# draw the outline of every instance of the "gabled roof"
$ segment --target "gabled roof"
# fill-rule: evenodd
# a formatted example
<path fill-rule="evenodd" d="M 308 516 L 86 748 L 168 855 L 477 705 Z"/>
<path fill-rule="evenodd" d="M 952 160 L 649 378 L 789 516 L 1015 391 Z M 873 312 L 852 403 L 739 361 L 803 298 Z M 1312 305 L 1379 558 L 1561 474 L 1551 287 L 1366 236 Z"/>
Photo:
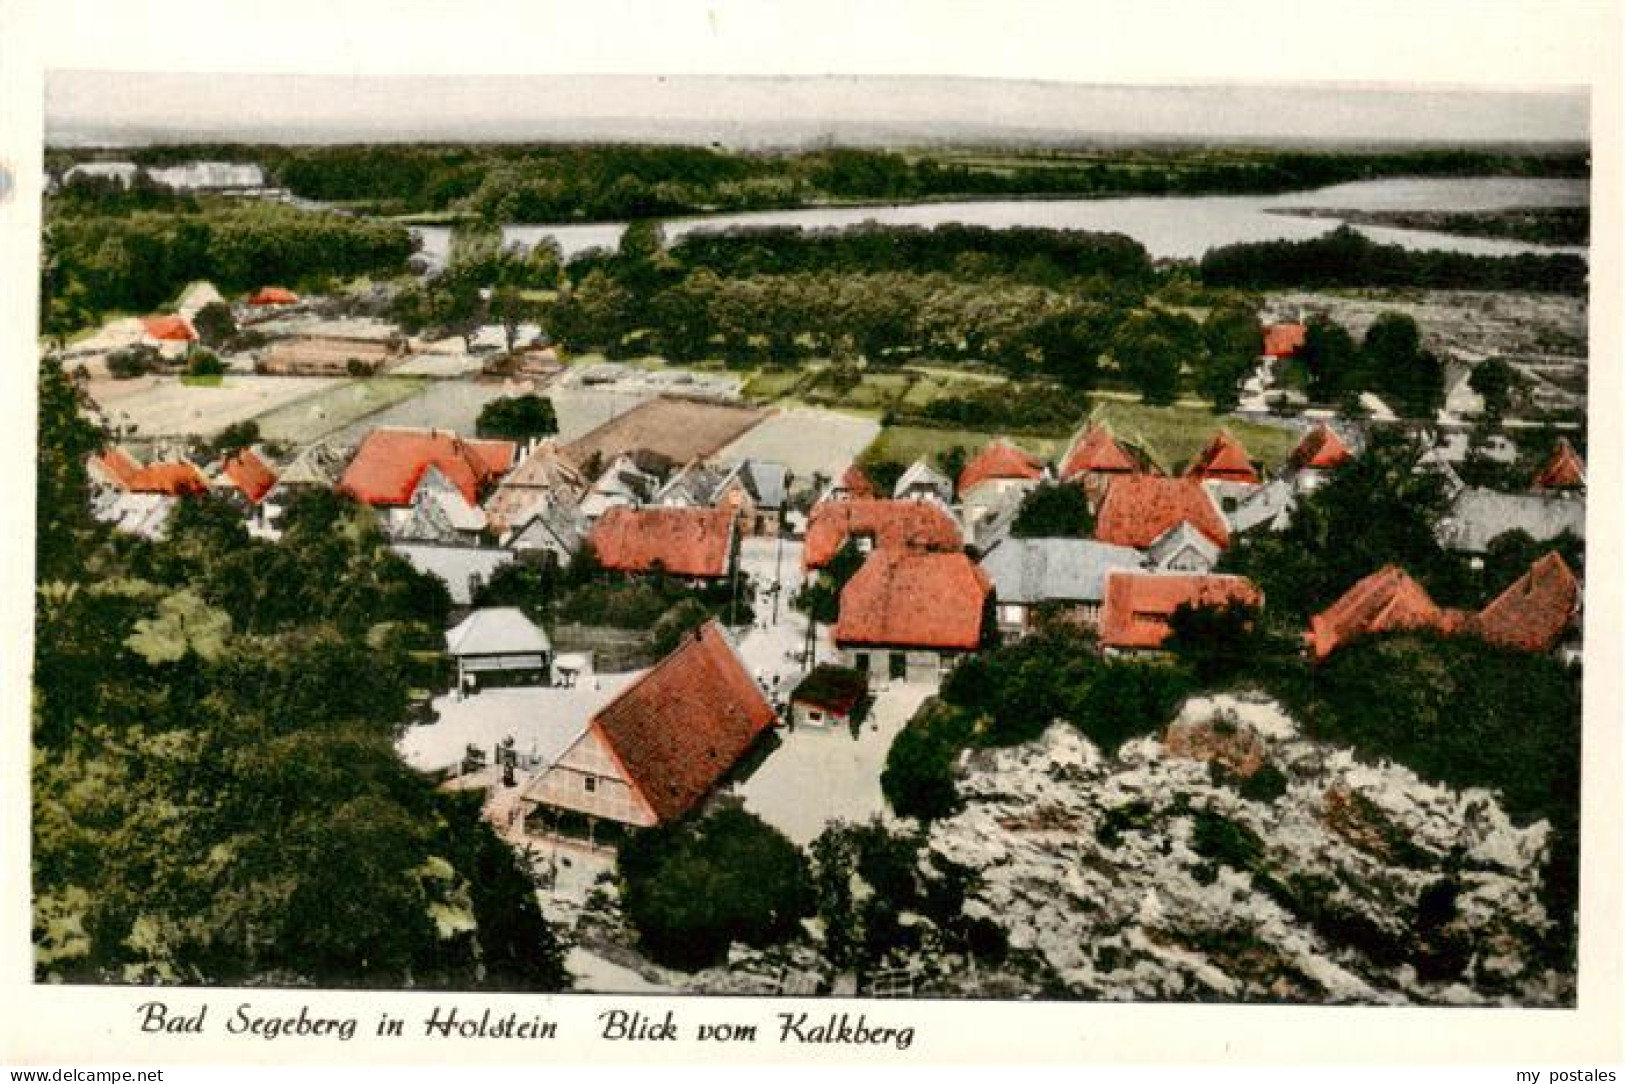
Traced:
<path fill-rule="evenodd" d="M 206 493 L 209 487 L 207 479 L 199 469 L 188 460 L 153 463 L 141 468 L 131 480 L 128 488 L 133 492 L 180 496 Z"/>
<path fill-rule="evenodd" d="M 1298 495 L 1294 485 L 1283 478 L 1275 478 L 1255 488 L 1245 496 L 1226 517 L 1232 534 L 1241 534 L 1260 526 L 1265 526 L 1272 530 L 1282 530 L 1290 521 L 1290 516 L 1297 503 Z"/>
<path fill-rule="evenodd" d="M 734 513 L 726 509 L 665 507 L 636 509 L 620 506 L 608 510 L 596 521 L 589 538 L 601 566 L 612 571 L 649 572 L 659 567 L 676 576 L 721 577 L 728 574 L 732 552 Z"/>
<path fill-rule="evenodd" d="M 820 502 L 811 510 L 803 551 L 803 566 L 808 569 L 822 568 L 852 536 L 871 536 L 877 548 L 899 548 L 908 546 L 940 550 L 959 550 L 963 544 L 958 524 L 944 508 L 932 501 L 852 499 Z"/>
<path fill-rule="evenodd" d="M 493 607 L 474 610 L 458 624 L 446 632 L 447 653 L 453 656 L 546 653 L 551 651 L 551 644 L 547 636 L 518 607 Z"/>
<path fill-rule="evenodd" d="M 907 549 L 876 549 L 841 591 L 838 620 L 833 635 L 836 643 L 960 650 L 974 650 L 981 644 L 984 608 L 992 587 L 986 575 L 961 552 L 946 553 Z"/>
<path fill-rule="evenodd" d="M 1360 580 L 1326 610 L 1312 616 L 1307 640 L 1313 657 L 1322 660 L 1339 647 L 1361 636 L 1398 631 L 1430 630 L 1442 634 L 1450 634 L 1460 627 L 1464 615 L 1438 607 L 1421 585 L 1396 565 L 1388 565 Z"/>
<path fill-rule="evenodd" d="M 727 475 L 721 468 L 696 460 L 686 465 L 670 477 L 667 482 L 655 492 L 654 501 L 662 505 L 696 507 L 706 507 L 712 504 L 716 494 Z"/>
<path fill-rule="evenodd" d="M 1585 467 L 1582 459 L 1565 438 L 1560 437 L 1549 458 L 1534 479 L 1533 486 L 1537 489 L 1568 489 L 1585 487 Z"/>
<path fill-rule="evenodd" d="M 1091 424 L 1075 441 L 1063 459 L 1060 474 L 1061 480 L 1069 480 L 1083 473 L 1136 473 L 1138 469 L 1136 462 L 1112 437 L 1109 428 L 1101 424 Z"/>
<path fill-rule="evenodd" d="M 790 694 L 790 702 L 807 704 L 841 715 L 849 715 L 868 694 L 868 678 L 860 671 L 828 664 L 818 664 Z"/>
<path fill-rule="evenodd" d="M 253 448 L 244 448 L 224 461 L 221 467 L 222 474 L 251 504 L 258 504 L 277 482 L 277 474 Z"/>
<path fill-rule="evenodd" d="M 1102 541 L 1144 550 L 1166 531 L 1181 521 L 1187 521 L 1222 548 L 1229 545 L 1229 532 L 1219 508 L 1198 480 L 1138 474 L 1113 477 L 1097 512 L 1095 537 Z"/>
<path fill-rule="evenodd" d="M 1034 605 L 1047 601 L 1098 602 L 1103 599 L 1106 573 L 1115 569 L 1137 569 L 1142 561 L 1138 551 L 1089 539 L 1067 538 L 1011 538 L 1002 539 L 981 559 L 980 566 L 990 578 L 999 603 Z"/>
<path fill-rule="evenodd" d="M 1351 459 L 1351 453 L 1344 443 L 1328 425 L 1322 422 L 1304 436 L 1289 457 L 1288 462 L 1292 468 L 1300 470 L 1331 470 Z"/>
<path fill-rule="evenodd" d="M 1263 355 L 1272 358 L 1290 357 L 1296 354 L 1306 341 L 1306 326 L 1301 323 L 1290 322 L 1270 324 L 1264 328 L 1263 339 Z"/>
<path fill-rule="evenodd" d="M 1208 444 L 1185 471 L 1185 477 L 1206 481 L 1225 481 L 1257 484 L 1259 477 L 1250 460 L 1244 447 L 1226 431 L 1222 429 L 1216 432 Z"/>
<path fill-rule="evenodd" d="M 1036 457 L 999 437 L 992 441 L 976 456 L 965 465 L 958 480 L 958 490 L 961 496 L 983 482 L 995 480 L 1037 480 L 1043 477 L 1043 466 Z"/>
<path fill-rule="evenodd" d="M 544 497 L 530 506 L 523 520 L 513 522 L 514 531 L 504 544 L 517 550 L 540 545 L 550 538 L 571 557 L 579 551 L 587 532 L 586 523 L 577 506 L 552 500 Z"/>
<path fill-rule="evenodd" d="M 1242 577 L 1230 575 L 1173 575 L 1115 571 L 1108 574 L 1102 611 L 1100 641 L 1103 646 L 1134 649 L 1156 649 L 1162 646 L 1170 632 L 1169 619 L 1180 606 L 1214 607 L 1235 603 L 1262 606 L 1262 595 L 1252 582 Z"/>
<path fill-rule="evenodd" d="M 776 716 L 722 629 L 712 620 L 685 638 L 679 647 L 595 714 L 589 726 L 623 771 L 625 778 L 662 823 L 675 819 L 692 809 L 771 724 Z"/>
<path fill-rule="evenodd" d="M 248 300 L 249 305 L 261 306 L 292 304 L 297 303 L 300 299 L 293 291 L 277 286 L 265 286 L 254 293 Z"/>
<path fill-rule="evenodd" d="M 1147 562 L 1153 567 L 1160 568 L 1166 567 L 1178 554 L 1187 549 L 1193 549 L 1200 555 L 1209 567 L 1218 559 L 1221 549 L 1218 545 L 1187 521 L 1182 520 L 1158 537 L 1146 551 Z"/>
<path fill-rule="evenodd" d="M 588 489 L 588 483 L 575 466 L 562 455 L 556 442 L 550 439 L 539 443 L 501 482 L 486 501 L 485 508 L 493 528 L 499 532 L 525 523 L 543 501 L 574 504 L 579 502 Z"/>
<path fill-rule="evenodd" d="M 326 488 L 332 487 L 340 477 L 345 466 L 342 455 L 328 444 L 320 443 L 308 446 L 301 452 L 284 468 L 278 481 L 279 487 L 305 485 Z"/>
<path fill-rule="evenodd" d="M 117 446 L 110 446 L 91 458 L 90 467 L 92 473 L 101 475 L 106 482 L 128 490 L 141 470 L 141 464 L 122 448 Z"/>
<path fill-rule="evenodd" d="M 736 479 L 743 485 L 758 507 L 771 509 L 782 509 L 787 502 L 787 490 L 788 472 L 783 464 L 762 460 L 747 459 L 742 461 L 717 484 L 716 492 L 721 493 Z"/>
<path fill-rule="evenodd" d="M 1487 605 L 1468 622 L 1468 630 L 1492 644 L 1511 649 L 1533 652 L 1548 652 L 1560 641 L 1579 611 L 1581 595 L 1580 584 L 1559 554 L 1554 551 L 1537 560 L 1527 572 Z"/>
<path fill-rule="evenodd" d="M 951 480 L 930 465 L 923 457 L 914 461 L 901 475 L 894 487 L 894 497 L 900 498 L 911 489 L 918 487 L 925 488 L 941 493 L 952 494 L 953 484 Z"/>
<path fill-rule="evenodd" d="M 156 315 L 141 318 L 142 325 L 147 335 L 156 340 L 163 341 L 188 342 L 197 340 L 198 336 L 191 324 L 183 315 Z"/>
<path fill-rule="evenodd" d="M 460 490 L 468 504 L 477 503 L 482 490 L 511 469 L 516 449 L 514 442 L 494 440 L 465 440 L 450 432 L 437 430 L 382 428 L 371 430 L 342 476 L 339 488 L 362 503 L 398 506 L 408 504 L 424 472 L 432 465 Z"/>
<path fill-rule="evenodd" d="M 838 480 L 830 486 L 830 493 L 851 499 L 872 499 L 878 496 L 873 484 L 857 463 L 850 464 Z"/>
<path fill-rule="evenodd" d="M 480 583 L 488 581 L 499 568 L 514 561 L 517 557 L 512 550 L 498 547 L 405 542 L 396 540 L 390 543 L 390 549 L 420 572 L 437 577 L 444 583 L 454 604 L 466 606 L 471 603 L 476 581 Z"/>

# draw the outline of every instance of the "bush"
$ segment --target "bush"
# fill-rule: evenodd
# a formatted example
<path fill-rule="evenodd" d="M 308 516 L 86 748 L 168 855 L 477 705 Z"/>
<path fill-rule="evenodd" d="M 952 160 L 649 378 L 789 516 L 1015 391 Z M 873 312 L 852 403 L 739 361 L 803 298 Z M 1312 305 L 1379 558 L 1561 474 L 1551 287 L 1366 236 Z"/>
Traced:
<path fill-rule="evenodd" d="M 969 745 L 973 732 L 973 720 L 966 712 L 935 699 L 927 702 L 892 742 L 881 777 L 882 792 L 897 815 L 928 821 L 949 815 L 959 807 L 960 801 L 954 781 L 954 767 L 961 750 Z"/>
<path fill-rule="evenodd" d="M 186 368 L 187 374 L 193 376 L 217 376 L 223 374 L 225 370 L 224 363 L 214 351 L 206 348 L 196 348 L 189 355 Z"/>
<path fill-rule="evenodd" d="M 811 890 L 805 860 L 788 838 L 741 808 L 722 808 L 701 819 L 653 829 L 634 835 L 620 849 L 617 868 L 624 883 L 624 911 L 639 935 L 641 947 L 660 964 L 693 971 L 723 961 L 732 942 L 761 947 L 791 939 L 811 906 Z"/>
<path fill-rule="evenodd" d="M 144 344 L 135 344 L 112 352 L 107 355 L 106 362 L 110 375 L 116 379 L 132 379 L 146 374 L 161 364 L 161 356 L 155 348 Z"/>

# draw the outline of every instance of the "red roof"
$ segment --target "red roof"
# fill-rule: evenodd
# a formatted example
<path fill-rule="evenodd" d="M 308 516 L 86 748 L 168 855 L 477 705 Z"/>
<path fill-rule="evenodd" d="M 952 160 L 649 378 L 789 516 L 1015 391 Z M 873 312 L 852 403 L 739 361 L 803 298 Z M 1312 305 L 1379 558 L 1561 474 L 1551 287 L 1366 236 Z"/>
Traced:
<path fill-rule="evenodd" d="M 185 317 L 177 315 L 159 315 L 142 318 L 142 323 L 147 335 L 159 341 L 169 341 L 188 342 L 197 340 L 199 336 Z"/>
<path fill-rule="evenodd" d="M 257 504 L 275 484 L 277 476 L 270 466 L 251 449 L 246 448 L 225 460 L 222 466 L 223 473 L 238 490 L 252 503 Z"/>
<path fill-rule="evenodd" d="M 1272 358 L 1280 358 L 1293 356 L 1301 349 L 1306 340 L 1306 326 L 1300 323 L 1279 323 L 1266 326 L 1263 339 L 1263 355 Z"/>
<path fill-rule="evenodd" d="M 107 474 L 114 483 L 125 489 L 129 489 L 141 470 L 141 464 L 121 448 L 116 446 L 108 448 L 92 458 L 92 464 Z"/>
<path fill-rule="evenodd" d="M 188 461 L 154 463 L 140 469 L 130 482 L 129 489 L 134 492 L 180 496 L 204 493 L 209 489 L 207 480 L 200 470 Z"/>
<path fill-rule="evenodd" d="M 1554 551 L 1536 561 L 1531 568 L 1470 620 L 1467 629 L 1492 644 L 1510 649 L 1543 653 L 1555 647 L 1579 611 L 1581 586 L 1560 555 Z"/>
<path fill-rule="evenodd" d="M 1169 619 L 1180 606 L 1215 607 L 1236 603 L 1257 607 L 1262 605 L 1262 595 L 1252 582 L 1242 577 L 1229 575 L 1173 575 L 1112 571 L 1107 574 L 1101 617 L 1101 644 L 1118 648 L 1160 649 L 1170 632 Z"/>
<path fill-rule="evenodd" d="M 342 476 L 339 488 L 361 502 L 376 505 L 407 505 L 424 472 L 430 465 L 437 467 L 447 480 L 456 485 L 470 504 L 477 504 L 483 489 L 506 473 L 512 467 L 517 447 L 512 441 L 464 440 L 451 432 L 407 429 L 375 429 L 369 433 Z"/>
<path fill-rule="evenodd" d="M 1541 489 L 1558 489 L 1583 487 L 1585 483 L 1585 468 L 1582 459 L 1565 438 L 1559 438 L 1557 444 L 1548 460 L 1534 480 L 1533 487 Z"/>
<path fill-rule="evenodd" d="M 713 620 L 694 632 L 674 651 L 593 716 L 590 727 L 621 768 L 626 779 L 661 822 L 673 821 L 691 809 L 739 759 L 776 716 L 719 626 Z"/>
<path fill-rule="evenodd" d="M 1221 481 L 1256 484 L 1260 479 L 1244 447 L 1225 430 L 1217 431 L 1208 444 L 1185 471 L 1185 477 L 1206 481 Z"/>
<path fill-rule="evenodd" d="M 1037 458 L 1001 438 L 989 443 L 978 455 L 965 465 L 958 480 L 958 490 L 962 495 L 983 482 L 1002 479 L 1039 480 L 1043 473 L 1042 465 Z"/>
<path fill-rule="evenodd" d="M 1092 424 L 1079 436 L 1063 459 L 1060 475 L 1063 480 L 1069 480 L 1083 473 L 1137 473 L 1138 467 L 1133 458 L 1119 446 L 1105 426 Z"/>
<path fill-rule="evenodd" d="M 1330 427 L 1324 423 L 1320 423 L 1303 438 L 1288 458 L 1290 465 L 1297 469 L 1331 470 L 1352 458 L 1348 448 Z"/>
<path fill-rule="evenodd" d="M 852 500 L 819 502 L 811 511 L 803 552 L 803 566 L 808 569 L 817 569 L 827 564 L 851 536 L 870 537 L 877 548 L 894 549 L 908 547 L 949 551 L 961 550 L 963 542 L 958 525 L 946 509 L 934 501 L 897 500 L 865 498 Z"/>
<path fill-rule="evenodd" d="M 673 575 L 696 577 L 723 577 L 729 573 L 735 511 L 724 508 L 661 507 L 636 509 L 620 506 L 607 510 L 594 525 L 589 538 L 600 563 L 606 569 L 627 572 L 651 572 L 658 566 Z"/>
<path fill-rule="evenodd" d="M 877 492 L 870 480 L 857 464 L 853 463 L 849 466 L 840 479 L 840 486 L 850 498 L 873 498 L 877 496 Z"/>
<path fill-rule="evenodd" d="M 1187 478 L 1172 478 L 1150 475 L 1123 475 L 1112 479 L 1097 512 L 1095 534 L 1096 540 L 1143 550 L 1170 528 L 1184 520 L 1222 548 L 1229 545 L 1228 527 L 1217 506 L 1198 480 Z"/>
<path fill-rule="evenodd" d="M 1363 578 L 1327 609 L 1313 616 L 1307 640 L 1314 659 L 1324 659 L 1337 648 L 1361 636 L 1398 631 L 1429 630 L 1445 635 L 1458 631 L 1464 620 L 1463 614 L 1438 607 L 1423 587 L 1398 566 L 1389 565 Z"/>
<path fill-rule="evenodd" d="M 277 286 L 266 286 L 254 293 L 249 299 L 249 305 L 260 306 L 292 304 L 299 302 L 299 296 L 290 290 Z"/>
<path fill-rule="evenodd" d="M 947 553 L 905 549 L 876 549 L 842 590 L 839 602 L 839 618 L 833 633 L 835 643 L 963 650 L 973 650 L 981 646 L 984 609 L 992 587 L 985 573 L 961 552 Z"/>

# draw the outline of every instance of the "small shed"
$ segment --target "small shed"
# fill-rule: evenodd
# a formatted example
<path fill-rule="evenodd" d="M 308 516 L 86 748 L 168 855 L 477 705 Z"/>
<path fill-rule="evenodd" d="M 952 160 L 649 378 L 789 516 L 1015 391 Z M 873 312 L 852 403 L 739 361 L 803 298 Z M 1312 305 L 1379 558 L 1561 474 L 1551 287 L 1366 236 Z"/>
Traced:
<path fill-rule="evenodd" d="M 467 690 L 489 684 L 548 683 L 554 650 L 546 634 L 517 607 L 494 607 L 475 610 L 446 634 L 447 652 L 456 661 L 458 689 Z"/>
<path fill-rule="evenodd" d="M 849 725 L 860 722 L 868 693 L 868 678 L 857 670 L 830 665 L 819 665 L 810 672 L 790 696 L 790 717 L 793 725 L 805 724 L 815 726 Z"/>

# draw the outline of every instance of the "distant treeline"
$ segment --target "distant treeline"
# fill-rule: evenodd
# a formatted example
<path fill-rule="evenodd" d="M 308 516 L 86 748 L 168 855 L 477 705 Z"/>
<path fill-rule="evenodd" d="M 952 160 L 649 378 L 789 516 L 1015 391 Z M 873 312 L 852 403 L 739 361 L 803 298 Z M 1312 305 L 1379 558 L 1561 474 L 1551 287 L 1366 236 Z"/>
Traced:
<path fill-rule="evenodd" d="M 1245 194 L 1286 192 L 1372 178 L 1402 176 L 1589 176 L 1589 157 L 1578 150 L 1512 154 L 1470 149 L 1375 152 L 1297 151 L 1245 148 L 1108 149 L 1071 152 L 911 152 L 835 149 L 788 153 L 746 153 L 706 148 L 618 145 L 364 145 L 309 147 L 228 144 L 151 147 L 117 154 L 151 166 L 206 159 L 257 162 L 281 185 L 306 198 L 360 204 L 379 214 L 465 213 L 496 223 L 618 219 L 790 207 L 832 202 L 893 201 L 960 197 Z M 54 169 L 91 156 L 57 151 L 48 157 Z"/>
<path fill-rule="evenodd" d="M 1210 250 L 1200 261 L 1201 279 L 1210 286 L 1253 289 L 1363 287 L 1506 290 L 1580 294 L 1586 290 L 1587 266 L 1585 259 L 1571 254 L 1524 254 L 1502 257 L 1482 256 L 1436 250 L 1412 251 L 1397 245 L 1379 245 L 1347 226 L 1316 239 L 1236 244 Z"/>

